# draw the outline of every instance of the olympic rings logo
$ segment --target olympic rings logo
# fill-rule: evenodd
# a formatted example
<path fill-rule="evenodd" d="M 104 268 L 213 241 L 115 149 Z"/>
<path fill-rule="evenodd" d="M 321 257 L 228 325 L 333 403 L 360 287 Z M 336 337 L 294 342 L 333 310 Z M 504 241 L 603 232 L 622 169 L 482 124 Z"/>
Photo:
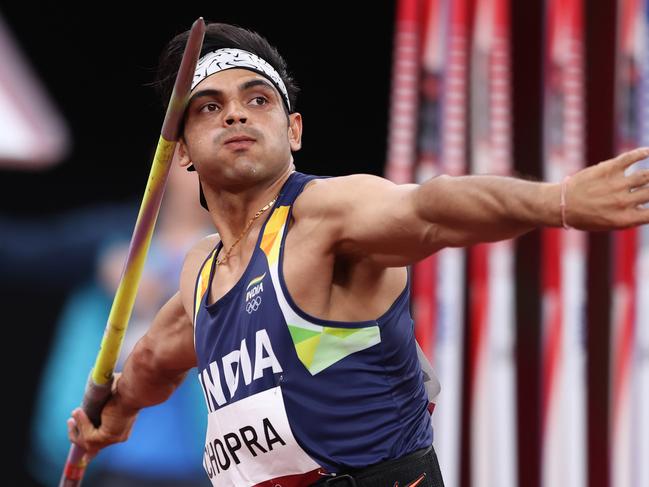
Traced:
<path fill-rule="evenodd" d="M 261 303 L 261 296 L 256 296 L 246 303 L 246 310 L 248 314 L 250 314 L 258 309 Z"/>

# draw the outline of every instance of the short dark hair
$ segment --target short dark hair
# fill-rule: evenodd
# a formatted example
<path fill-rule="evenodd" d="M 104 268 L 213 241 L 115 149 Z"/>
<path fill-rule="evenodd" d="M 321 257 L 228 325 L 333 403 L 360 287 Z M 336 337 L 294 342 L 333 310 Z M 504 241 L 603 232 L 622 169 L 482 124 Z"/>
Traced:
<path fill-rule="evenodd" d="M 276 70 L 286 86 L 291 107 L 291 111 L 295 111 L 297 94 L 299 89 L 288 71 L 286 62 L 276 49 L 262 36 L 255 32 L 233 25 L 223 23 L 207 22 L 205 35 L 200 56 L 212 51 L 223 48 L 235 48 L 244 50 L 255 54 L 266 61 Z M 189 30 L 175 36 L 167 45 L 160 57 L 156 74 L 154 85 L 162 99 L 163 106 L 167 108 L 180 63 L 189 34 Z"/>

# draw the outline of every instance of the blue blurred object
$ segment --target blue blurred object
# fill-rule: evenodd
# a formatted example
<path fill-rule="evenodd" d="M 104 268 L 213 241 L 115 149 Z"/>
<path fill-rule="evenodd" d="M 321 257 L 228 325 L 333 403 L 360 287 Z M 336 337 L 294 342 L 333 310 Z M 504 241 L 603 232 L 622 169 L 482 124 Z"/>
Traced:
<path fill-rule="evenodd" d="M 0 215 L 0 266 L 3 282 L 10 282 L 15 286 L 33 283 L 34 276 L 38 276 L 38 288 L 48 288 L 77 287 L 93 273 L 98 252 L 107 241 L 128 238 L 132 231 L 137 214 L 137 205 L 132 204 L 96 206 L 62 214 L 56 217 L 21 219 Z"/>
<path fill-rule="evenodd" d="M 95 283 L 85 286 L 71 296 L 62 314 L 43 376 L 36 406 L 32 434 L 32 448 L 28 462 L 31 474 L 45 485 L 57 485 L 69 446 L 66 423 L 71 411 L 79 404 L 89 372 L 93 365 L 111 304 L 111 298 Z M 205 413 L 199 385 L 193 368 L 183 383 L 166 403 L 143 410 L 138 417 L 132 435 L 126 443 L 111 446 L 103 451 L 91 462 L 86 485 L 93 485 L 108 471 L 149 479 L 188 480 L 202 481 L 199 485 L 205 485 L 206 478 L 201 466 L 202 456 L 202 444 L 205 428 Z"/>
<path fill-rule="evenodd" d="M 88 375 L 94 363 L 110 309 L 116 284 L 127 247 L 124 239 L 112 239 L 101 251 L 95 280 L 82 286 L 70 296 L 60 316 L 42 377 L 34 413 L 31 437 L 31 448 L 27 461 L 28 468 L 33 476 L 45 485 L 57 485 L 69 446 L 66 419 L 81 400 Z M 206 426 L 206 414 L 196 372 L 192 369 L 183 383 L 165 403 L 141 411 L 128 441 L 105 449 L 90 463 L 85 484 L 91 486 L 205 486 L 209 484 L 202 467 L 202 447 Z M 171 238 L 166 243 L 154 237 L 145 267 L 142 282 L 122 351 L 122 357 L 126 357 L 141 335 L 145 332 L 157 310 L 177 289 L 182 262 L 189 243 L 197 239 L 195 235 L 185 237 L 183 246 Z M 123 365 L 121 358 L 117 369 Z"/>

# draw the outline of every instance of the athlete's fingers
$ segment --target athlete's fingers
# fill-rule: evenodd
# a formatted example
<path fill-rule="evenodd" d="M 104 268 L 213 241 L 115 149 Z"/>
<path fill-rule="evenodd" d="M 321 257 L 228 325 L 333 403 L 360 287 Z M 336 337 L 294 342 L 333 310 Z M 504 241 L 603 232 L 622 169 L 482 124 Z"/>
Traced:
<path fill-rule="evenodd" d="M 117 390 L 117 384 L 122 375 L 122 373 L 120 372 L 115 372 L 113 375 L 111 390 L 113 394 L 116 394 Z"/>
<path fill-rule="evenodd" d="M 645 147 L 641 147 L 621 154 L 617 156 L 614 160 L 617 166 L 623 170 L 627 169 L 629 167 L 635 163 L 649 157 L 649 148 Z"/>
<path fill-rule="evenodd" d="M 80 408 L 76 408 L 76 409 L 72 411 L 72 417 L 81 431 L 95 430 L 96 429 L 84 411 Z"/>
<path fill-rule="evenodd" d="M 639 170 L 634 172 L 630 174 L 626 177 L 626 184 L 629 189 L 638 188 L 643 186 L 649 183 L 649 169 L 645 170 Z"/>
<path fill-rule="evenodd" d="M 649 224 L 649 208 L 646 208 L 640 207 L 636 209 L 637 213 L 636 212 L 635 220 L 633 226 L 643 225 L 645 224 Z"/>
<path fill-rule="evenodd" d="M 70 441 L 77 444 L 79 433 L 80 433 L 76 422 L 74 418 L 70 418 L 67 420 L 68 436 L 70 440 Z"/>
<path fill-rule="evenodd" d="M 649 202 L 649 187 L 642 187 L 630 192 L 629 198 L 633 207 L 644 205 Z"/>
<path fill-rule="evenodd" d="M 80 408 L 76 408 L 72 413 L 72 417 L 68 421 L 69 438 L 74 443 L 86 450 L 89 454 L 93 455 L 98 449 L 96 445 L 99 435 L 99 431 L 92 423 L 84 411 Z"/>

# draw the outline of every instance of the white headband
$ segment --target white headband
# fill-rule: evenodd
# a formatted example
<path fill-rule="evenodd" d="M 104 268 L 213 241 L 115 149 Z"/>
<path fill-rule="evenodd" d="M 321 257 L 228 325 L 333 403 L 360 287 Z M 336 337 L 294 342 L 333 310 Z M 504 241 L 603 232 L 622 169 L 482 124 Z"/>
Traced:
<path fill-rule="evenodd" d="M 240 68 L 251 70 L 257 72 L 270 79 L 282 94 L 290 112 L 290 104 L 287 90 L 284 83 L 278 73 L 268 62 L 256 55 L 250 52 L 233 48 L 225 48 L 210 52 L 199 59 L 192 82 L 191 91 L 202 81 L 210 75 L 229 69 Z"/>

